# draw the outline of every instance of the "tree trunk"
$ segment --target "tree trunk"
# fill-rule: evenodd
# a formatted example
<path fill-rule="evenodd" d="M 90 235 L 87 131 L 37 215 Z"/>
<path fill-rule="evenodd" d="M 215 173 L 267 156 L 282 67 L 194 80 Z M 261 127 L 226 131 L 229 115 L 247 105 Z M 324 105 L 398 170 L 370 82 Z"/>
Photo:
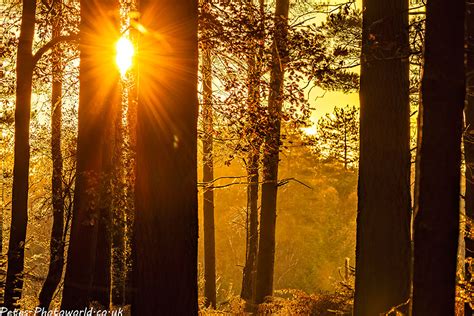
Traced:
<path fill-rule="evenodd" d="M 426 26 L 424 64 L 422 83 L 422 101 L 423 105 L 422 134 L 419 165 L 420 169 L 418 210 L 414 222 L 414 258 L 413 315 L 454 315 L 456 276 L 456 264 L 459 230 L 460 173 L 462 120 L 465 91 L 464 54 L 464 23 L 465 1 L 428 1 L 426 11 Z"/>
<path fill-rule="evenodd" d="M 119 74 L 113 57 L 115 53 L 115 43 L 119 36 L 118 24 L 118 1 L 110 0 L 98 2 L 91 0 L 81 0 L 80 49 L 80 81 L 79 106 L 76 181 L 75 185 L 73 214 L 64 285 L 63 297 L 61 309 L 66 310 L 79 310 L 89 305 L 95 266 L 98 241 L 98 230 L 101 225 L 101 198 L 102 182 L 104 177 L 103 162 L 103 149 L 107 140 L 106 134 L 107 128 L 111 123 L 111 115 L 114 111 L 112 107 L 117 107 L 116 99 Z"/>
<path fill-rule="evenodd" d="M 247 137 L 249 149 L 247 167 L 247 215 L 246 238 L 246 259 L 243 271 L 243 275 L 241 293 L 240 297 L 247 302 L 247 311 L 252 311 L 253 307 L 252 304 L 255 296 L 256 282 L 256 266 L 258 250 L 258 205 L 259 183 L 259 163 L 262 140 L 259 136 L 258 130 L 260 127 L 259 117 L 260 101 L 260 84 L 262 68 L 265 16 L 265 6 L 263 0 L 259 0 L 259 27 L 260 34 L 258 40 L 251 43 L 250 52 L 248 58 L 248 115 L 249 123 Z"/>
<path fill-rule="evenodd" d="M 58 44 L 53 50 L 52 54 L 52 93 L 51 124 L 51 150 L 53 167 L 52 172 L 52 195 L 53 217 L 50 246 L 50 261 L 47 276 L 39 295 L 39 302 L 38 306 L 44 310 L 48 310 L 54 294 L 62 277 L 64 261 L 64 244 L 63 240 L 64 224 L 64 212 L 63 181 L 62 173 L 63 165 L 63 159 L 61 149 L 62 104 L 62 50 Z M 52 30 L 52 36 L 53 40 L 61 34 L 62 22 L 62 1 L 55 1 L 53 4 L 54 14 Z"/>
<path fill-rule="evenodd" d="M 474 231 L 474 164 L 474 74 L 474 2 L 469 0 L 466 3 L 466 31 L 467 47 L 466 80 L 467 88 L 465 110 L 464 152 L 465 158 L 465 209 L 466 223 L 464 239 L 465 247 L 465 279 L 467 283 L 472 285 L 474 281 L 473 277 L 474 261 L 474 236 L 467 233 Z M 472 316 L 474 313 L 474 309 L 467 301 L 464 305 L 464 316 Z"/>
<path fill-rule="evenodd" d="M 203 145 L 203 181 L 206 185 L 203 194 L 203 211 L 204 233 L 204 272 L 205 282 L 204 295 L 206 299 L 206 306 L 216 307 L 216 295 L 215 240 L 214 211 L 214 194 L 212 182 L 214 178 L 213 155 L 213 120 L 212 97 L 212 57 L 210 48 L 205 47 L 202 53 L 203 99 L 202 111 L 203 127 L 204 133 L 202 141 Z"/>
<path fill-rule="evenodd" d="M 110 98 L 105 105 L 109 107 L 107 120 L 104 127 L 105 133 L 102 148 L 102 173 L 100 199 L 99 219 L 98 236 L 96 249 L 94 274 L 90 296 L 90 302 L 94 301 L 108 309 L 110 305 L 111 284 L 112 244 L 113 218 L 113 214 L 115 213 L 113 204 L 115 195 L 120 193 L 118 188 L 114 187 L 116 173 L 115 158 L 115 147 L 121 145 L 115 143 L 116 137 L 116 123 L 120 120 L 121 106 L 121 98 L 118 85 L 114 87 L 115 91 L 111 93 Z"/>
<path fill-rule="evenodd" d="M 115 134 L 113 158 L 113 173 L 112 177 L 114 193 L 113 196 L 112 244 L 112 283 L 111 281 L 112 293 L 111 298 L 113 306 L 121 306 L 125 304 L 125 291 L 127 270 L 126 227 L 126 211 L 128 206 L 126 200 L 126 187 L 124 179 L 124 166 L 123 156 L 124 134 L 122 120 L 123 113 L 122 107 L 115 120 Z"/>
<path fill-rule="evenodd" d="M 198 1 L 178 0 L 172 2 L 163 0 L 141 0 L 140 5 L 142 23 L 149 33 L 143 34 L 140 45 L 137 126 L 137 144 L 136 167 L 134 246 L 134 281 L 136 288 L 132 309 L 132 315 L 141 316 L 156 315 L 157 311 L 164 315 L 198 315 L 197 268 L 197 249 L 198 227 L 197 198 L 197 119 L 198 115 L 197 82 L 198 58 L 197 31 Z"/>
<path fill-rule="evenodd" d="M 134 202 L 135 198 L 136 158 L 136 145 L 137 101 L 138 103 L 137 88 L 138 80 L 137 67 L 133 66 L 129 72 L 129 83 L 127 105 L 127 128 L 126 135 L 128 142 L 128 150 L 126 154 L 126 162 L 127 166 L 126 173 L 126 204 L 124 218 L 125 216 L 125 248 L 126 252 L 125 263 L 126 267 L 125 284 L 125 290 L 124 305 L 128 305 L 132 304 L 134 294 L 133 289 L 133 266 L 134 250 L 132 246 L 133 240 L 135 206 Z M 130 30 L 130 39 L 136 48 L 138 45 L 138 32 L 133 26 Z M 137 22 L 135 19 L 133 23 Z"/>
<path fill-rule="evenodd" d="M 24 259 L 24 252 L 28 215 L 28 184 L 30 151 L 29 142 L 29 130 L 31 103 L 33 66 L 32 48 L 35 26 L 36 0 L 24 0 L 17 57 L 17 67 L 15 121 L 15 136 L 14 159 L 11 226 L 8 253 L 8 265 L 5 289 L 5 299 L 4 303 L 5 307 L 11 310 L 18 306 L 18 301 L 21 297 L 23 285 Z"/>
<path fill-rule="evenodd" d="M 364 0 L 360 87 L 360 148 L 358 196 L 355 296 L 354 316 L 377 316 L 401 304 L 400 311 L 407 313 L 410 294 L 410 268 L 411 260 L 410 231 L 411 206 L 410 193 L 410 151 L 409 144 L 410 126 L 409 121 L 408 0 L 394 0 L 388 1 Z"/>
<path fill-rule="evenodd" d="M 246 259 L 243 271 L 243 277 L 241 293 L 240 297 L 250 304 L 253 299 L 255 291 L 256 271 L 256 265 L 258 249 L 258 202 L 259 180 L 259 151 L 255 153 L 252 149 L 248 154 L 247 177 L 248 181 L 247 190 L 247 227 L 246 250 Z"/>
<path fill-rule="evenodd" d="M 273 282 L 275 251 L 275 236 L 278 176 L 278 171 L 280 140 L 281 113 L 283 100 L 283 91 L 284 73 L 288 57 L 287 46 L 288 20 L 289 0 L 277 0 L 275 12 L 275 28 L 274 32 L 272 66 L 270 82 L 270 92 L 268 104 L 269 125 L 265 140 L 263 158 L 263 179 L 262 190 L 260 232 L 257 264 L 256 287 L 255 303 L 259 304 L 263 302 L 266 296 L 271 296 L 273 292 Z"/>

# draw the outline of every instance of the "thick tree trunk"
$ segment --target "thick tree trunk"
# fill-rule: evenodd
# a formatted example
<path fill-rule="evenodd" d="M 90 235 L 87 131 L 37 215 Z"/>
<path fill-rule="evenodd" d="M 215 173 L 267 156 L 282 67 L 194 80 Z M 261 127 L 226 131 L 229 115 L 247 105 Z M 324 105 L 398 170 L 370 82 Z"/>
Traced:
<path fill-rule="evenodd" d="M 158 312 L 163 315 L 198 315 L 197 295 L 197 248 L 198 228 L 197 197 L 197 119 L 198 115 L 197 82 L 198 58 L 197 33 L 198 0 L 177 0 L 172 2 L 165 0 L 141 0 L 140 5 L 142 23 L 149 33 L 142 35 L 140 45 L 137 126 L 137 139 L 135 203 L 136 210 L 134 232 L 134 273 L 136 290 L 132 307 L 132 316 L 154 316 Z"/>
<path fill-rule="evenodd" d="M 270 82 L 270 92 L 268 104 L 269 124 L 264 146 L 263 161 L 263 179 L 262 190 L 260 231 L 257 264 L 256 286 L 255 303 L 259 304 L 263 302 L 266 296 L 271 296 L 273 292 L 273 282 L 275 251 L 275 236 L 278 178 L 278 166 L 279 160 L 281 113 L 283 100 L 283 94 L 284 72 L 288 57 L 287 48 L 288 17 L 289 5 L 289 0 L 277 0 L 275 12 L 275 29 L 274 34 L 272 68 Z"/>
<path fill-rule="evenodd" d="M 472 285 L 474 281 L 473 275 L 474 263 L 474 237 L 466 232 L 474 231 L 474 138 L 474 45 L 474 2 L 471 0 L 466 0 L 466 32 L 467 46 L 466 81 L 467 87 L 465 111 L 464 151 L 465 159 L 465 209 L 466 223 L 464 240 L 465 246 L 465 281 Z M 474 313 L 473 302 L 464 304 L 464 316 L 472 316 Z"/>
<path fill-rule="evenodd" d="M 208 185 L 204 186 L 203 199 L 204 244 L 204 272 L 205 282 L 204 295 L 206 299 L 206 305 L 216 308 L 216 278 L 215 237 L 214 214 L 214 191 L 212 187 L 212 182 L 214 178 L 213 155 L 213 120 L 212 97 L 212 56 L 209 48 L 204 48 L 202 55 L 203 96 L 202 115 L 204 135 L 202 140 L 203 150 L 203 182 Z"/>
<path fill-rule="evenodd" d="M 81 309 L 89 305 L 91 290 L 94 274 L 98 241 L 98 230 L 101 225 L 101 198 L 102 182 L 104 177 L 103 162 L 103 148 L 106 141 L 106 126 L 113 124 L 110 117 L 117 105 L 116 99 L 119 74 L 113 57 L 115 53 L 115 44 L 119 35 L 118 24 L 118 1 L 114 0 L 101 1 L 89 0 L 81 0 L 80 48 L 81 59 L 80 70 L 80 80 L 78 132 L 76 182 L 75 186 L 73 214 L 65 278 L 62 304 L 61 308 L 65 310 Z"/>
<path fill-rule="evenodd" d="M 354 316 L 377 316 L 398 305 L 403 304 L 398 310 L 407 312 L 410 293 L 410 266 L 411 262 L 410 229 L 411 208 L 410 193 L 409 103 L 408 22 L 408 0 L 393 0 L 387 1 L 365 0 L 363 4 L 363 28 L 360 83 L 360 149 L 358 197 L 355 297 Z"/>
<path fill-rule="evenodd" d="M 52 54 L 52 98 L 51 121 L 51 150 L 53 167 L 52 174 L 52 195 L 53 217 L 50 246 L 50 261 L 47 276 L 39 295 L 39 307 L 48 310 L 52 299 L 62 277 L 64 262 L 64 244 L 63 240 L 64 224 L 64 212 L 63 181 L 62 173 L 63 167 L 63 159 L 61 149 L 62 104 L 62 50 L 58 44 L 53 50 Z M 54 15 L 52 31 L 53 39 L 61 35 L 62 19 L 62 1 L 55 1 L 53 4 Z"/>
<path fill-rule="evenodd" d="M 456 264 L 459 230 L 459 212 L 462 115 L 465 93 L 464 52 L 464 23 L 465 1 L 457 0 L 455 1 L 428 1 L 426 11 L 426 27 L 424 65 L 422 83 L 422 101 L 423 105 L 422 134 L 419 164 L 420 168 L 418 209 L 414 223 L 414 258 L 413 315 L 454 315 L 456 276 Z"/>
<path fill-rule="evenodd" d="M 24 0 L 18 49 L 17 58 L 16 103 L 15 112 L 15 136 L 14 159 L 11 226 L 8 253 L 8 264 L 5 291 L 5 299 L 4 303 L 5 307 L 11 310 L 17 306 L 17 302 L 21 298 L 23 285 L 24 259 L 24 252 L 28 215 L 28 185 L 30 150 L 29 141 L 29 130 L 31 103 L 33 66 L 32 48 L 35 26 L 36 0 Z"/>

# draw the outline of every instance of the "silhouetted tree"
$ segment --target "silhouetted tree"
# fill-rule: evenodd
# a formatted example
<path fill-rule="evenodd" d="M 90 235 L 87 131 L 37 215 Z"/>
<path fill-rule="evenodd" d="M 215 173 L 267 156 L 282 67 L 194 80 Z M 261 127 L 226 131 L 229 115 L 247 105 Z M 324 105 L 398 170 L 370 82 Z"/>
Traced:
<path fill-rule="evenodd" d="M 141 23 L 149 31 L 142 35 L 140 44 L 137 122 L 136 181 L 135 191 L 134 260 L 135 293 L 132 309 L 132 315 L 152 316 L 158 313 L 165 315 L 197 315 L 197 252 L 198 230 L 197 195 L 197 124 L 198 110 L 197 87 L 198 53 L 197 37 L 198 1 L 180 0 L 171 2 L 166 0 L 140 0 Z"/>
<path fill-rule="evenodd" d="M 63 181 L 63 159 L 61 145 L 62 110 L 63 56 L 62 48 L 57 44 L 53 49 L 52 56 L 52 81 L 51 104 L 51 153 L 53 166 L 52 173 L 52 195 L 53 217 L 50 245 L 50 260 L 47 277 L 39 294 L 39 307 L 48 310 L 52 299 L 62 277 L 64 262 L 64 212 L 65 206 L 64 202 Z M 52 1 L 52 38 L 53 40 L 61 35 L 63 20 L 62 11 L 63 13 L 62 0 Z"/>
<path fill-rule="evenodd" d="M 410 229 L 411 204 L 410 199 L 410 165 L 409 82 L 409 67 L 408 56 L 409 52 L 408 29 L 408 0 L 394 0 L 388 1 L 364 0 L 360 88 L 360 146 L 358 198 L 355 295 L 354 316 L 378 316 L 394 307 L 407 302 L 410 296 L 410 264 L 411 260 Z M 407 310 L 407 303 L 400 309 Z"/>
<path fill-rule="evenodd" d="M 105 215 L 101 212 L 105 173 L 103 164 L 107 154 L 103 149 L 108 140 L 107 135 L 108 126 L 113 126 L 112 114 L 117 106 L 117 91 L 119 75 L 113 56 L 115 56 L 115 44 L 119 36 L 118 1 L 114 0 L 99 1 L 93 0 L 81 0 L 81 10 L 80 37 L 79 47 L 80 51 L 80 79 L 77 151 L 77 163 L 73 213 L 61 309 L 66 310 L 72 310 L 81 309 L 89 305 L 92 284 L 96 267 L 96 256 L 98 251 L 110 251 L 110 249 L 97 249 L 99 242 L 98 230 L 102 225 L 101 220 Z"/>
<path fill-rule="evenodd" d="M 272 63 L 270 85 L 270 93 L 268 101 L 268 128 L 265 140 L 263 155 L 263 182 L 262 187 L 260 232 L 258 249 L 256 282 L 255 303 L 259 304 L 263 302 L 266 296 L 271 296 L 273 292 L 273 282 L 275 251 L 275 236 L 277 201 L 278 177 L 278 168 L 280 144 L 280 132 L 283 97 L 283 91 L 285 68 L 288 61 L 287 41 L 288 29 L 288 22 L 289 0 L 277 0 L 276 3 L 274 23 L 275 23 L 274 36 L 272 48 Z"/>
<path fill-rule="evenodd" d="M 32 47 L 35 28 L 36 0 L 24 0 L 22 13 L 20 34 L 17 55 L 16 99 L 15 116 L 15 135 L 14 158 L 13 180 L 12 197 L 12 209 L 11 226 L 8 253 L 8 264 L 5 288 L 5 294 L 4 303 L 5 307 L 11 310 L 17 307 L 17 301 L 21 298 L 23 285 L 24 259 L 24 252 L 26 233 L 28 218 L 28 182 L 30 153 L 29 138 L 29 129 L 31 106 L 32 80 L 34 65 L 34 60 L 32 52 Z"/>
<path fill-rule="evenodd" d="M 428 1 L 426 8 L 426 27 L 424 53 L 424 63 L 421 93 L 421 101 L 423 108 L 419 170 L 419 191 L 418 208 L 414 221 L 414 268 L 413 291 L 413 315 L 454 315 L 459 219 L 461 141 L 463 109 L 465 94 L 464 49 L 464 24 L 465 0 L 455 1 Z"/>
<path fill-rule="evenodd" d="M 339 107 L 335 107 L 333 113 L 326 115 L 318 121 L 318 136 L 319 146 L 326 156 L 336 159 L 338 161 L 343 163 L 345 169 L 347 169 L 349 165 L 357 161 L 359 148 L 359 110 L 354 106 L 346 106 L 345 108 Z"/>
<path fill-rule="evenodd" d="M 242 286 L 240 295 L 248 304 L 252 301 L 255 295 L 256 267 L 258 248 L 258 214 L 259 172 L 261 151 L 261 147 L 263 140 L 259 131 L 261 127 L 259 120 L 261 109 L 261 96 L 260 89 L 263 64 L 265 20 L 265 5 L 263 0 L 259 0 L 258 13 L 257 18 L 254 17 L 251 21 L 258 30 L 256 38 L 253 38 L 249 43 L 247 62 L 248 71 L 247 78 L 248 82 L 247 87 L 248 94 L 247 101 L 248 124 L 245 128 L 248 145 L 248 153 L 246 163 L 247 179 L 248 183 L 247 188 L 246 249 L 245 264 L 243 270 Z"/>

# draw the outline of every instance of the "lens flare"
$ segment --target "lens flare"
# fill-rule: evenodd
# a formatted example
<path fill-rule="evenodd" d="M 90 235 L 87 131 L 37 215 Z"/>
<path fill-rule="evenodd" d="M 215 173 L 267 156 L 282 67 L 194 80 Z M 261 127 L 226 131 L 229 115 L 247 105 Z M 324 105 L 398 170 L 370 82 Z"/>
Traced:
<path fill-rule="evenodd" d="M 121 37 L 116 44 L 116 63 L 119 69 L 122 76 L 124 76 L 128 70 L 132 66 L 132 62 L 134 54 L 134 49 L 133 45 L 131 41 L 125 37 Z"/>

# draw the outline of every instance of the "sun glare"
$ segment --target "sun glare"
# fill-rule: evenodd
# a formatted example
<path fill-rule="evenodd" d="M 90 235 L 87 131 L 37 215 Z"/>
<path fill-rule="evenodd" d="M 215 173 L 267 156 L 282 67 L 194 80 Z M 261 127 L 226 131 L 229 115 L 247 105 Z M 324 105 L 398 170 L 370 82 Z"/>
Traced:
<path fill-rule="evenodd" d="M 125 37 L 121 37 L 116 44 L 116 63 L 119 69 L 122 76 L 124 76 L 127 71 L 132 65 L 132 61 L 134 53 L 134 48 L 132 43 L 129 39 Z"/>

